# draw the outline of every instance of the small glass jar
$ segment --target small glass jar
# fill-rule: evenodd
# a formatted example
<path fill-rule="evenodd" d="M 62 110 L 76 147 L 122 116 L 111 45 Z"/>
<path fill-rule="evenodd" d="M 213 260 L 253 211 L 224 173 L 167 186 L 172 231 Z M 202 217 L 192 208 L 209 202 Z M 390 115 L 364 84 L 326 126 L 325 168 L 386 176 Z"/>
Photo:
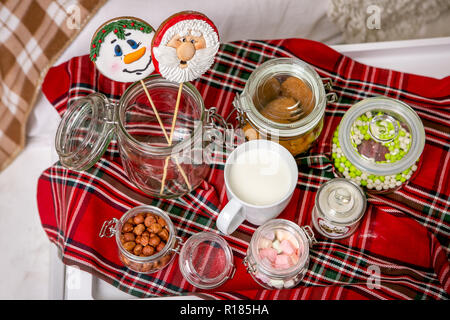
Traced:
<path fill-rule="evenodd" d="M 176 236 L 176 231 L 170 218 L 167 213 L 158 208 L 153 206 L 144 205 L 142 206 L 134 207 L 128 211 L 119 219 L 114 218 L 104 222 L 104 223 L 99 234 L 100 237 L 110 237 L 115 236 L 115 239 L 118 250 L 119 257 L 126 267 L 136 272 L 147 274 L 157 272 L 164 268 L 171 263 L 176 253 L 178 254 L 182 240 Z M 149 256 L 139 256 L 127 251 L 121 239 L 122 229 L 124 225 L 129 219 L 134 217 L 140 213 L 150 213 L 163 219 L 168 229 L 168 238 L 162 250 Z"/>
<path fill-rule="evenodd" d="M 414 173 L 418 170 L 425 143 L 425 132 L 422 122 L 414 110 L 404 102 L 383 96 L 363 99 L 355 104 L 347 111 L 334 133 L 332 140 L 332 156 L 336 171 L 339 176 L 344 177 L 367 189 L 368 192 L 381 193 L 386 193 L 395 191 L 412 178 Z"/>
<path fill-rule="evenodd" d="M 164 79 L 157 74 L 143 80 L 155 107 L 158 111 L 158 115 L 155 114 L 141 82 L 132 83 L 122 95 L 117 105 L 109 101 L 104 95 L 96 93 L 79 99 L 69 106 L 62 119 L 56 134 L 55 145 L 62 165 L 74 170 L 86 170 L 93 166 L 103 154 L 114 136 L 116 137 L 122 163 L 129 179 L 140 189 L 151 196 L 166 198 L 174 198 L 184 195 L 197 187 L 207 175 L 210 167 L 208 162 L 213 151 L 211 137 L 217 138 L 218 123 L 224 128 L 228 127 L 224 120 L 216 113 L 214 108 L 205 109 L 202 97 L 195 87 L 188 82 L 183 85 L 180 104 L 174 129 L 172 142 L 170 146 L 159 124 L 158 116 L 165 128 L 168 138 L 170 135 L 179 85 Z M 215 143 L 221 140 L 215 139 Z"/>
<path fill-rule="evenodd" d="M 215 233 L 207 232 L 200 232 L 191 236 L 183 245 L 179 255 L 179 268 L 185 279 L 191 284 L 200 289 L 213 289 L 223 284 L 234 276 L 235 268 L 233 262 L 233 254 L 231 248 L 223 238 Z"/>
<path fill-rule="evenodd" d="M 306 63 L 298 59 L 292 58 L 276 58 L 265 62 L 256 68 L 250 76 L 241 95 L 236 95 L 233 104 L 238 113 L 238 120 L 247 140 L 266 139 L 276 141 L 290 151 L 294 156 L 306 152 L 318 138 L 322 130 L 326 103 L 336 100 L 336 93 L 326 93 L 322 80 L 314 69 Z M 325 79 L 327 89 L 332 88 L 330 79 Z"/>
<path fill-rule="evenodd" d="M 301 227 L 291 221 L 283 219 L 273 219 L 262 225 L 256 230 L 251 239 L 246 256 L 243 261 L 247 268 L 247 271 L 258 284 L 267 289 L 275 289 L 292 288 L 298 285 L 303 278 L 307 270 L 309 263 L 310 248 L 316 242 L 313 232 L 309 226 L 305 226 Z"/>
<path fill-rule="evenodd" d="M 312 212 L 312 219 L 315 229 L 324 236 L 333 239 L 341 239 L 349 236 L 355 232 L 366 209 L 366 197 L 363 191 L 358 185 L 351 181 L 343 178 L 335 178 L 321 185 L 315 197 L 315 205 Z"/>
<path fill-rule="evenodd" d="M 200 232 L 195 234 L 190 237 L 183 243 L 182 239 L 176 235 L 176 230 L 168 214 L 155 206 L 143 205 L 131 209 L 124 214 L 120 219 L 113 218 L 104 222 L 99 233 L 100 238 L 107 237 L 109 238 L 115 236 L 115 240 L 118 251 L 119 258 L 126 267 L 136 272 L 146 274 L 157 272 L 163 269 L 173 261 L 175 254 L 179 254 L 179 267 L 181 272 L 187 281 L 198 288 L 205 289 L 210 289 L 215 288 L 223 284 L 234 276 L 235 271 L 233 255 L 231 248 L 227 243 L 220 235 L 209 232 Z M 161 218 L 164 222 L 158 222 L 164 224 L 165 228 L 168 232 L 167 239 L 163 248 L 159 251 L 155 249 L 153 255 L 145 256 L 142 254 L 138 255 L 130 251 L 125 247 L 128 240 L 122 238 L 124 236 L 122 232 L 124 225 L 139 214 L 151 215 Z M 151 233 L 151 226 L 145 230 Z M 146 246 L 152 245 L 149 241 Z M 142 245 L 142 240 L 138 242 Z M 133 241 L 137 241 L 136 237 Z"/>

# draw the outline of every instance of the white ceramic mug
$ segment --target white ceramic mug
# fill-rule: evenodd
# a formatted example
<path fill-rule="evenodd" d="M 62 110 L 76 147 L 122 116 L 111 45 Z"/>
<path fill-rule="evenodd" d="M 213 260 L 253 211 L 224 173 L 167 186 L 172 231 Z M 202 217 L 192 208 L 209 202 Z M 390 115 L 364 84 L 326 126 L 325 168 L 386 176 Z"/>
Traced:
<path fill-rule="evenodd" d="M 288 150 L 279 144 L 275 142 L 267 140 L 253 140 L 244 143 L 239 146 L 231 153 L 226 162 L 224 172 L 224 177 L 227 194 L 229 201 L 220 213 L 216 223 L 218 230 L 225 234 L 230 234 L 236 230 L 240 224 L 246 220 L 251 223 L 258 226 L 263 224 L 269 220 L 277 217 L 286 207 L 290 201 L 294 192 L 298 179 L 298 170 L 296 162 L 294 158 Z M 230 186 L 230 174 L 231 168 L 237 157 L 245 152 L 256 149 L 261 150 L 268 150 L 277 153 L 281 159 L 285 161 L 287 165 L 289 173 L 289 181 L 285 181 L 289 186 L 287 193 L 281 198 L 275 202 L 265 205 L 255 205 L 244 201 L 237 196 Z"/>

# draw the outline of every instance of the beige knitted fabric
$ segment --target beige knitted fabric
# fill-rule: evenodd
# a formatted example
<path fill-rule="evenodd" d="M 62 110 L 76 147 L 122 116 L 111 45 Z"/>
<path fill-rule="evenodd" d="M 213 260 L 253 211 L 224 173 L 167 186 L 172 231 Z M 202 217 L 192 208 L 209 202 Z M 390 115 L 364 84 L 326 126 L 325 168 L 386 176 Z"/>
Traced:
<path fill-rule="evenodd" d="M 350 43 L 369 42 L 399 40 L 428 37 L 450 36 L 450 0 L 330 0 L 328 11 L 328 17 L 340 28 L 344 35 L 345 42 Z"/>

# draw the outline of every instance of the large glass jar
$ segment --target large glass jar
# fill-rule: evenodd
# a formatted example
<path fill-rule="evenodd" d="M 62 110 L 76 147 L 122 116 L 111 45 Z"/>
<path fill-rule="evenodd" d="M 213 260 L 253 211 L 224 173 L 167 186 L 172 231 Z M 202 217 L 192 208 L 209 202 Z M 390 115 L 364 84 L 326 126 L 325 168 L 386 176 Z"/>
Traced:
<path fill-rule="evenodd" d="M 276 58 L 265 62 L 256 68 L 250 76 L 241 95 L 237 95 L 233 103 L 238 113 L 238 118 L 247 140 L 262 139 L 267 139 L 278 142 L 290 151 L 294 156 L 306 152 L 318 138 L 322 130 L 325 109 L 327 101 L 334 101 L 336 97 L 335 93 L 326 93 L 322 80 L 314 69 L 309 65 L 301 60 L 294 58 Z M 331 88 L 331 81 L 327 83 L 327 87 Z"/>
<path fill-rule="evenodd" d="M 221 117 L 216 114 L 214 108 L 205 109 L 202 97 L 193 85 L 187 83 L 183 85 L 180 104 L 173 132 L 172 144 L 167 143 L 170 135 L 179 85 L 166 80 L 158 75 L 144 79 L 145 86 L 157 111 L 156 115 L 142 84 L 138 82 L 131 84 L 120 98 L 118 105 L 112 103 L 102 94 L 91 94 L 78 100 L 69 106 L 61 121 L 56 136 L 56 150 L 63 165 L 74 170 L 86 170 L 95 164 L 103 154 L 113 136 L 116 137 L 122 163 L 129 178 L 136 186 L 149 195 L 165 198 L 173 198 L 181 196 L 196 188 L 208 174 L 210 156 L 214 149 L 210 137 L 216 137 L 219 131 L 218 122 L 225 128 L 226 124 Z M 158 115 L 166 131 L 166 136 L 159 125 Z"/>
<path fill-rule="evenodd" d="M 284 289 L 296 287 L 303 278 L 308 268 L 310 256 L 310 248 L 316 241 L 312 229 L 308 226 L 301 227 L 291 221 L 283 219 L 272 219 L 259 227 L 254 233 L 251 239 L 246 256 L 243 261 L 247 268 L 247 272 L 252 276 L 255 281 L 263 287 L 269 289 Z"/>
<path fill-rule="evenodd" d="M 409 181 L 418 170 L 422 153 L 425 145 L 425 132 L 422 121 L 413 109 L 405 103 L 399 100 L 382 96 L 362 100 L 355 104 L 347 111 L 334 133 L 332 140 L 332 156 L 336 171 L 339 176 L 349 179 L 372 193 L 384 193 L 393 192 Z"/>

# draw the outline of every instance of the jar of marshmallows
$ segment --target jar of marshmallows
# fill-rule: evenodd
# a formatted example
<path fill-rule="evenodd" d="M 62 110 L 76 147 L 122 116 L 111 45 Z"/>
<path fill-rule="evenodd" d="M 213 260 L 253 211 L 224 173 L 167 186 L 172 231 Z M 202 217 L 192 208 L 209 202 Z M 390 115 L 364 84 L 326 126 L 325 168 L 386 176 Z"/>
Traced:
<path fill-rule="evenodd" d="M 309 263 L 310 248 L 316 241 L 312 229 L 308 226 L 301 227 L 291 221 L 283 219 L 272 219 L 258 228 L 253 235 L 250 242 L 246 256 L 243 261 L 247 268 L 247 272 L 252 276 L 255 281 L 263 287 L 269 289 L 284 289 L 296 287 L 303 278 L 307 270 Z"/>

